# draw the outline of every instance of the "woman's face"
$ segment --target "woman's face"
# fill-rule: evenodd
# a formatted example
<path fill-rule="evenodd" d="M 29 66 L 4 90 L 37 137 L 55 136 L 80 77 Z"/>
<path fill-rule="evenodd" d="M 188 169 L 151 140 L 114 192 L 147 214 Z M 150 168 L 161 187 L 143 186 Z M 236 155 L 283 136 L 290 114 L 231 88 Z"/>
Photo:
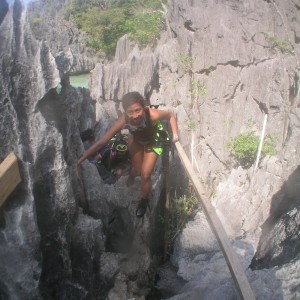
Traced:
<path fill-rule="evenodd" d="M 132 124 L 137 125 L 139 125 L 143 120 L 144 109 L 142 105 L 139 103 L 134 103 L 127 107 L 127 108 L 125 111 L 125 112 Z"/>

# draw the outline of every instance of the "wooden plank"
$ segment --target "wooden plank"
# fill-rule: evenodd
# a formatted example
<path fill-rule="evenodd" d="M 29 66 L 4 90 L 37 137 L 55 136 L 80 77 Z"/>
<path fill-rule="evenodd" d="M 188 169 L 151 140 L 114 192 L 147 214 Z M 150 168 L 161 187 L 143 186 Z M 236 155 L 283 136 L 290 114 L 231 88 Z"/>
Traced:
<path fill-rule="evenodd" d="M 192 181 L 197 193 L 200 198 L 204 211 L 212 229 L 215 234 L 223 253 L 232 276 L 241 298 L 249 300 L 255 299 L 255 296 L 252 290 L 245 273 L 242 265 L 237 255 L 234 251 L 229 239 L 221 222 L 214 208 L 206 194 L 205 191 L 197 177 L 189 160 L 184 150 L 179 142 L 176 142 L 175 144 L 180 158 L 189 176 Z"/>
<path fill-rule="evenodd" d="M 0 165 L 0 207 L 16 187 L 21 181 L 21 180 L 18 163 L 16 155 L 15 155 L 12 151 Z"/>

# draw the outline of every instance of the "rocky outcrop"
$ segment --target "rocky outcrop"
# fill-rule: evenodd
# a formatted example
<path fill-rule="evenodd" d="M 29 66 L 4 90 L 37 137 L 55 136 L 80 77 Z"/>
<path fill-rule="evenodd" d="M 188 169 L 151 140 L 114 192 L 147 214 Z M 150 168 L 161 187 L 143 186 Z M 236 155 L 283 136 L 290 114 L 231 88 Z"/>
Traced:
<path fill-rule="evenodd" d="M 12 196 L 14 201 L 9 198 L 4 206 L 5 226 L 1 231 L 1 294 L 4 298 L 19 297 L 31 294 L 33 298 L 39 294 L 38 290 L 39 278 L 41 274 L 41 268 L 40 263 L 41 255 L 39 251 L 40 235 L 36 221 L 34 205 L 34 199 L 32 195 L 32 180 L 30 175 L 33 170 L 32 165 L 36 158 L 39 144 L 42 138 L 40 133 L 46 130 L 46 124 L 41 119 L 40 115 L 34 112 L 38 102 L 49 89 L 57 85 L 59 80 L 54 59 L 50 54 L 49 49 L 42 44 L 38 45 L 30 36 L 28 26 L 24 21 L 24 11 L 21 2 L 16 1 L 13 6 L 9 9 L 3 19 L 0 32 L 1 40 L 0 50 L 1 56 L 0 92 L 1 110 L 1 158 L 5 158 L 13 150 L 22 162 L 20 165 L 22 178 L 22 183 Z M 56 141 L 53 145 L 59 147 L 60 142 Z"/>
<path fill-rule="evenodd" d="M 276 266 L 281 266 L 291 261 L 299 255 L 300 248 L 299 241 L 300 210 L 299 207 L 299 184 L 300 166 L 292 173 L 279 191 L 273 196 L 270 211 L 270 215 L 264 223 L 262 227 L 262 232 L 260 242 L 256 253 L 251 265 L 251 268 L 259 269 L 264 268 L 268 268 Z"/>
<path fill-rule="evenodd" d="M 0 156 L 4 159 L 12 150 L 16 153 L 21 171 L 22 182 L 1 208 L 0 253 L 0 299 L 103 299 L 120 293 L 119 287 L 122 286 L 122 297 L 130 298 L 136 295 L 145 295 L 149 290 L 148 286 L 154 276 L 152 258 L 160 252 L 157 241 L 162 233 L 155 232 L 156 216 L 161 211 L 157 204 L 162 194 L 162 178 L 157 167 L 155 175 L 155 187 L 150 211 L 143 220 L 135 218 L 135 208 L 140 197 L 138 180 L 133 189 L 125 188 L 124 180 L 113 186 L 105 186 L 95 167 L 86 161 L 78 171 L 77 160 L 84 148 L 79 133 L 89 128 L 95 129 L 98 125 L 99 132 L 110 126 L 110 121 L 117 116 L 118 112 L 113 100 L 95 110 L 96 104 L 86 89 L 73 89 L 66 81 L 59 93 L 56 88 L 61 79 L 59 75 L 69 68 L 67 57 L 63 57 L 58 71 L 56 62 L 46 43 L 37 41 L 32 37 L 26 18 L 26 12 L 21 2 L 16 0 L 7 11 L 0 26 L 1 52 L 0 70 L 1 143 Z M 97 123 L 96 116 L 103 121 Z M 0 0 L 1 8 L 5 2 Z"/>
<path fill-rule="evenodd" d="M 299 270 L 297 258 L 299 251 L 296 241 L 298 235 L 299 221 L 297 216 L 299 212 L 295 181 L 299 160 L 296 154 L 299 150 L 299 40 L 299 27 L 291 16 L 297 14 L 299 7 L 294 3 L 284 4 L 277 1 L 255 1 L 245 4 L 228 1 L 213 3 L 179 2 L 173 1 L 171 5 L 170 25 L 172 32 L 182 49 L 182 53 L 194 56 L 192 75 L 192 80 L 200 80 L 206 88 L 205 93 L 197 99 L 198 103 L 195 108 L 189 108 L 186 100 L 182 101 L 187 114 L 199 124 L 194 134 L 194 148 L 191 152 L 195 157 L 195 168 L 199 170 L 202 180 L 214 195 L 213 200 L 221 220 L 230 236 L 239 238 L 233 242 L 234 248 L 242 259 L 255 294 L 259 299 L 290 298 L 299 295 L 297 274 Z M 201 299 L 229 299 L 236 297 L 227 268 L 211 232 L 207 228 L 204 214 L 199 213 L 193 222 L 188 224 L 176 242 L 172 263 L 178 267 L 177 275 L 190 282 L 182 289 L 182 294 L 171 299 L 198 299 L 201 293 Z M 264 113 L 260 108 L 262 103 L 267 107 L 268 119 L 267 131 L 278 136 L 277 155 L 263 160 L 258 170 L 231 169 L 226 144 L 230 137 L 253 130 L 260 134 Z M 250 272 L 249 265 L 256 268 L 268 268 L 268 270 Z M 286 48 L 279 48 L 279 42 L 287 39 Z M 188 20 L 193 26 L 193 30 L 189 30 L 184 24 Z M 191 92 L 194 86 L 190 84 L 190 105 L 194 101 Z M 262 32 L 269 34 L 273 39 L 273 45 L 266 37 Z M 191 75 L 183 73 L 178 82 L 182 83 L 183 78 Z M 221 180 L 225 173 L 229 173 L 226 180 Z M 182 84 L 178 84 L 175 89 L 182 90 Z M 170 76 L 160 76 L 160 78 L 170 78 Z M 162 90 L 165 85 L 160 81 Z M 286 278 L 295 278 L 294 282 Z M 269 282 L 277 282 L 274 286 Z"/>
<path fill-rule="evenodd" d="M 125 37 L 119 41 L 118 56 L 111 65 L 97 65 L 92 76 L 91 96 L 100 103 L 113 99 L 118 101 L 124 93 L 134 89 L 143 93 L 151 104 L 162 104 L 175 110 L 180 127 L 180 141 L 185 147 L 208 192 L 214 196 L 212 200 L 229 235 L 236 240 L 233 245 L 243 260 L 245 268 L 249 267 L 259 244 L 258 251 L 255 257 L 256 266 L 271 267 L 278 261 L 289 263 L 299 252 L 297 247 L 290 251 L 284 250 L 283 243 L 290 245 L 297 237 L 298 220 L 297 216 L 298 208 L 287 208 L 286 217 L 268 219 L 274 212 L 274 201 L 282 202 L 285 198 L 276 196 L 299 165 L 299 67 L 299 28 L 297 20 L 299 7 L 295 2 L 283 3 L 279 1 L 252 1 L 245 3 L 225 0 L 204 2 L 190 1 L 169 1 L 167 19 L 168 31 L 163 35 L 154 51 L 141 51 L 134 46 L 128 51 L 129 43 Z M 203 214 L 199 212 L 193 222 L 188 224 L 176 242 L 172 262 L 178 269 L 177 277 L 192 281 L 182 289 L 182 295 L 173 299 L 184 299 L 188 296 L 197 300 L 201 291 L 202 298 L 217 298 L 228 299 L 236 297 L 227 267 Z M 226 145 L 232 136 L 253 131 L 260 135 L 265 114 L 268 115 L 267 132 L 277 137 L 276 156 L 262 160 L 257 170 L 235 168 Z M 289 277 L 295 277 L 298 269 L 296 262 L 294 270 L 285 265 L 276 269 L 252 272 L 247 270 L 257 298 L 287 297 L 295 286 L 279 274 L 290 272 Z M 266 287 L 268 281 L 281 282 L 276 286 Z M 283 234 L 277 243 L 278 234 L 284 230 L 292 234 Z M 297 198 L 293 197 L 292 203 L 296 203 Z M 270 231 L 270 221 L 274 230 Z M 271 246 L 265 246 L 272 240 Z M 221 286 L 216 291 L 215 285 Z"/>
<path fill-rule="evenodd" d="M 1 24 L 4 18 L 8 11 L 8 7 L 9 7 L 7 2 L 5 1 L 1 1 L 0 4 L 0 24 Z"/>
<path fill-rule="evenodd" d="M 89 288 L 88 283 L 79 285 L 78 274 L 73 270 L 79 270 L 74 257 L 70 256 L 70 252 L 85 253 L 80 247 L 72 249 L 72 242 L 76 238 L 72 224 L 77 221 L 78 207 L 78 194 L 76 176 L 76 159 L 82 148 L 78 129 L 79 125 L 80 97 L 74 90 L 68 92 L 69 97 L 58 96 L 55 89 L 60 80 L 54 59 L 45 43 L 35 41 L 32 37 L 25 19 L 25 11 L 21 2 L 15 1 L 5 16 L 1 26 L 1 43 L 0 47 L 1 57 L 0 99 L 1 103 L 1 157 L 5 157 L 12 150 L 18 156 L 22 182 L 2 207 L 4 214 L 4 223 L 1 229 L 1 269 L 1 295 L 4 299 L 55 298 L 63 298 L 67 295 L 83 293 Z M 98 232 L 101 237 L 102 226 L 96 226 L 99 222 L 81 215 L 80 223 L 95 223 L 90 228 L 86 226 L 81 229 L 81 233 Z M 92 241 L 90 246 L 96 248 L 97 242 Z M 65 118 L 72 113 L 73 118 Z"/>
<path fill-rule="evenodd" d="M 87 39 L 86 35 L 82 33 L 78 30 L 73 22 L 71 17 L 67 19 L 64 15 L 66 8 L 69 4 L 69 1 L 52 1 L 50 6 L 46 1 L 40 1 L 33 3 L 29 3 L 28 8 L 28 16 L 35 38 L 41 41 L 46 41 L 53 55 L 58 61 L 62 55 L 71 56 L 72 60 L 69 71 L 71 73 L 87 73 L 93 69 L 98 58 L 95 51 L 86 46 Z"/>
<path fill-rule="evenodd" d="M 156 55 L 149 49 L 141 53 L 137 46 L 134 47 L 130 53 L 128 50 L 129 39 L 125 36 L 119 41 L 117 53 L 117 60 L 108 65 L 98 64 L 92 72 L 91 87 L 91 96 L 98 101 L 116 100 L 120 100 L 125 93 L 129 91 L 138 91 L 149 100 L 153 90 L 159 88 L 158 83 L 158 60 Z"/>
<path fill-rule="evenodd" d="M 77 174 L 76 161 L 83 149 L 79 133 L 93 127 L 101 136 L 120 112 L 119 101 L 124 93 L 135 90 L 143 94 L 149 103 L 172 108 L 177 115 L 180 132 L 180 138 L 213 201 L 219 216 L 233 242 L 234 248 L 243 262 L 250 282 L 258 299 L 291 299 L 299 297 L 299 251 L 297 242 L 299 227 L 297 186 L 299 159 L 299 36 L 298 6 L 295 2 L 263 1 L 253 0 L 246 3 L 234 1 L 175 1 L 168 2 L 167 26 L 155 48 L 142 50 L 131 44 L 126 36 L 119 41 L 115 60 L 109 64 L 98 63 L 92 73 L 91 92 L 73 89 L 66 83 L 59 95 L 55 89 L 60 80 L 59 75 L 71 72 L 75 57 L 67 48 L 54 59 L 46 43 L 34 41 L 30 33 L 21 3 L 17 0 L 7 12 L 1 13 L 0 43 L 1 63 L 0 81 L 1 129 L 1 158 L 14 149 L 19 158 L 23 182 L 3 206 L 6 223 L 1 231 L 0 272 L 0 297 L 23 298 L 77 298 L 102 297 L 123 299 L 147 295 L 153 276 L 152 259 L 157 254 L 162 232 L 158 225 L 159 200 L 163 188 L 158 168 L 154 175 L 156 181 L 151 211 L 142 221 L 135 219 L 134 212 L 139 196 L 136 188 L 129 191 L 121 180 L 114 186 L 105 186 L 94 167 L 87 162 L 83 163 L 81 179 Z M 199 211 L 176 240 L 170 266 L 165 266 L 160 273 L 161 279 L 157 284 L 166 296 L 181 299 L 233 299 L 237 295 L 227 266 L 203 213 Z M 265 112 L 268 114 L 267 132 L 277 136 L 277 154 L 260 161 L 258 170 L 235 168 L 226 145 L 231 137 L 253 130 L 260 133 Z M 182 174 L 175 168 L 177 176 L 171 176 L 179 187 Z M 0 7 L 8 7 L 0 0 Z"/>

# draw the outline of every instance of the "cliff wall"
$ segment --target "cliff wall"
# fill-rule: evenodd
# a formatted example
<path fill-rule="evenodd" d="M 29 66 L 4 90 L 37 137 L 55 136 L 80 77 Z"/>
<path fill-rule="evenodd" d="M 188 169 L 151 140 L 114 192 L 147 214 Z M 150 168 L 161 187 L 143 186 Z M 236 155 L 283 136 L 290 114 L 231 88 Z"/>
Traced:
<path fill-rule="evenodd" d="M 148 48 L 142 51 L 132 44 L 124 36 L 119 42 L 115 60 L 109 65 L 98 64 L 92 73 L 91 96 L 102 104 L 110 100 L 118 101 L 125 92 L 136 90 L 144 94 L 149 103 L 175 110 L 180 130 L 180 141 L 185 147 L 193 164 L 206 188 L 229 235 L 236 240 L 233 246 L 241 256 L 251 279 L 257 297 L 272 299 L 279 297 L 288 298 L 298 294 L 297 283 L 299 246 L 298 246 L 299 210 L 296 181 L 299 163 L 299 3 L 295 1 L 286 2 L 274 1 L 253 1 L 241 2 L 225 1 L 169 1 L 166 17 L 166 29 L 154 49 Z M 235 294 L 225 262 L 203 213 L 199 212 L 194 220 L 188 224 L 176 241 L 172 262 L 178 269 L 173 284 L 173 293 L 178 293 L 177 280 L 184 279 L 190 282 L 175 299 L 198 299 L 200 291 L 203 298 L 233 298 Z M 253 131 L 260 136 L 266 117 L 267 121 L 266 132 L 276 138 L 276 155 L 262 159 L 257 169 L 238 167 L 232 159 L 227 144 L 231 138 Z M 172 277 L 169 271 L 162 270 L 166 273 L 160 287 L 169 291 L 172 285 L 166 277 Z M 250 263 L 252 268 L 276 268 L 251 274 Z M 216 290 L 215 285 L 221 286 Z"/>
<path fill-rule="evenodd" d="M 69 66 L 68 57 L 63 57 L 58 67 L 46 42 L 36 40 L 32 37 L 26 17 L 26 9 L 19 0 L 7 6 L 6 1 L 0 0 L 0 6 L 6 9 L 1 15 L 0 34 L 0 96 L 1 118 L 0 156 L 3 160 L 12 150 L 17 155 L 20 168 L 22 181 L 1 208 L 0 253 L 0 299 L 7 299 L 115 299 L 115 295 L 129 298 L 135 295 L 144 295 L 149 292 L 149 284 L 154 277 L 153 268 L 155 257 L 159 255 L 160 241 L 163 231 L 157 232 L 155 226 L 160 210 L 157 204 L 162 195 L 162 177 L 159 171 L 159 164 L 154 174 L 153 205 L 143 220 L 135 218 L 135 209 L 140 198 L 139 181 L 131 189 L 127 188 L 123 179 L 113 186 L 105 185 L 98 173 L 96 167 L 88 162 L 84 162 L 81 168 L 77 169 L 77 161 L 84 149 L 80 134 L 84 130 L 98 126 L 100 131 L 108 127 L 119 112 L 115 104 L 95 110 L 96 104 L 87 89 L 74 89 L 65 80 L 59 93 L 57 87 L 61 80 L 60 76 L 69 71 L 61 66 Z M 104 121 L 96 123 L 96 116 Z"/>
<path fill-rule="evenodd" d="M 93 71 L 90 92 L 65 85 L 59 95 L 56 90 L 61 75 L 70 70 L 70 60 L 62 54 L 59 70 L 46 42 L 37 42 L 31 35 L 22 3 L 17 0 L 10 6 L 0 0 L 0 50 L 1 158 L 13 151 L 18 155 L 23 181 L 3 206 L 2 227 L 0 233 L 0 289 L 2 298 L 21 299 L 38 299 L 93 298 L 124 299 L 136 296 L 145 296 L 154 277 L 152 265 L 157 255 L 159 203 L 163 189 L 159 166 L 154 174 L 155 184 L 152 209 L 143 222 L 135 219 L 134 212 L 139 196 L 137 182 L 134 190 L 128 190 L 122 181 L 112 187 L 104 185 L 93 166 L 86 162 L 82 166 L 82 177 L 77 174 L 76 160 L 83 150 L 80 133 L 88 128 L 95 128 L 99 137 L 120 112 L 119 101 L 124 93 L 135 90 L 141 92 L 151 104 L 159 104 L 161 108 L 174 110 L 178 119 L 180 139 L 211 198 L 236 250 L 244 264 L 251 284 L 258 299 L 291 299 L 299 297 L 299 179 L 299 50 L 299 3 L 295 1 L 269 1 L 253 0 L 245 2 L 211 0 L 205 1 L 179 0 L 169 1 L 166 16 L 166 30 L 153 48 L 141 50 L 124 36 L 118 43 L 115 60 L 108 64 L 98 63 Z M 183 299 L 234 299 L 237 295 L 224 259 L 203 213 L 199 211 L 176 240 L 170 266 L 162 267 L 157 285 L 166 298 Z M 267 114 L 267 132 L 277 137 L 276 155 L 261 160 L 258 169 L 244 169 L 235 165 L 226 146 L 228 141 L 240 133 L 254 131 L 259 135 Z M 170 167 L 176 170 L 176 185 L 180 186 L 184 177 L 175 166 L 179 163 L 175 156 Z M 68 66 L 62 73 L 65 58 Z"/>

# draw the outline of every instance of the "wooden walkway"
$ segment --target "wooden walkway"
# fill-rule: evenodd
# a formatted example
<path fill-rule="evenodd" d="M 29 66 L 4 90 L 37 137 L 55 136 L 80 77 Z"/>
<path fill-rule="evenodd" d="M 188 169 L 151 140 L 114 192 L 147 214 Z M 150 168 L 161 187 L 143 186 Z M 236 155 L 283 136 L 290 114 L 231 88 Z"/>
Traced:
<path fill-rule="evenodd" d="M 177 149 L 178 153 L 183 165 L 187 172 L 192 182 L 201 201 L 204 211 L 212 229 L 218 241 L 228 266 L 237 289 L 240 295 L 241 299 L 251 300 L 256 299 L 245 273 L 242 265 L 230 242 L 230 241 L 220 220 L 218 217 L 214 208 L 206 194 L 185 152 L 180 143 L 176 141 L 175 145 Z"/>

